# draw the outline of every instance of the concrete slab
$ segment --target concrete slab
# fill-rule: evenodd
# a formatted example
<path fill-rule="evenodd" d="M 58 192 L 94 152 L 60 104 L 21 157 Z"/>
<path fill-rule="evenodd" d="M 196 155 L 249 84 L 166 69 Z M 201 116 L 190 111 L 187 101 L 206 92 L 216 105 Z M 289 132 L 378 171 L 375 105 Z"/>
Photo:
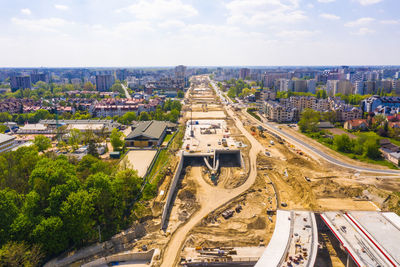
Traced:
<path fill-rule="evenodd" d="M 157 150 L 130 150 L 125 157 L 127 160 L 129 164 L 133 166 L 133 169 L 136 169 L 138 172 L 138 176 L 143 177 L 146 173 L 148 168 L 157 152 Z M 122 163 L 124 161 L 121 161 L 121 165 Z"/>

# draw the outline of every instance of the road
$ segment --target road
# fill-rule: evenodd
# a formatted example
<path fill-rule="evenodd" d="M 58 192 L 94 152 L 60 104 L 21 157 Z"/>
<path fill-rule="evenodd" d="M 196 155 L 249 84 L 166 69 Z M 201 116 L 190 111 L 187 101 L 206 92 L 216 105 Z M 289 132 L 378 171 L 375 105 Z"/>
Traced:
<path fill-rule="evenodd" d="M 304 148 L 309 151 L 315 154 L 321 158 L 329 162 L 338 166 L 354 170 L 360 172 L 365 172 L 390 175 L 400 175 L 400 170 L 390 170 L 378 169 L 356 166 L 354 166 L 346 162 L 337 159 L 329 155 L 308 143 L 305 142 L 288 133 L 281 130 L 276 126 L 270 123 L 266 122 L 261 122 L 251 116 L 245 111 L 242 112 L 252 121 L 257 124 L 265 127 L 271 131 L 277 134 L 284 139 L 288 140 L 294 144 Z M 211 83 L 219 96 L 226 101 L 228 101 L 231 103 L 230 99 L 225 98 L 222 93 L 215 84 L 216 83 Z M 393 176 L 389 178 L 394 178 Z"/>
<path fill-rule="evenodd" d="M 124 88 L 125 95 L 127 99 L 131 99 L 132 98 L 130 94 L 129 93 L 127 86 L 126 86 L 122 83 L 121 83 L 123 90 Z"/>
<path fill-rule="evenodd" d="M 310 151 L 311 151 L 330 163 L 346 168 L 358 171 L 359 172 L 365 172 L 381 174 L 387 174 L 400 175 L 400 170 L 389 170 L 369 168 L 365 167 L 355 166 L 343 161 L 341 161 L 329 155 L 308 143 L 305 142 L 288 133 L 281 130 L 276 126 L 270 123 L 266 122 L 262 123 L 257 120 L 253 117 L 247 114 L 246 115 L 247 117 L 257 124 L 265 127 L 273 132 L 274 132 L 283 138 L 289 141 L 305 148 Z M 248 112 L 243 112 L 246 113 Z"/>
<path fill-rule="evenodd" d="M 250 170 L 248 178 L 244 184 L 234 189 L 225 189 L 221 190 L 209 185 L 198 175 L 201 178 L 197 180 L 204 192 L 204 194 L 199 194 L 201 206 L 199 210 L 182 226 L 174 232 L 163 254 L 163 259 L 161 265 L 167 267 L 175 266 L 179 258 L 180 252 L 183 245 L 191 229 L 194 227 L 207 215 L 218 208 L 229 202 L 236 197 L 248 190 L 255 182 L 257 175 L 256 160 L 259 153 L 263 151 L 263 146 L 246 130 L 241 122 L 230 108 L 225 106 L 227 112 L 234 120 L 236 126 L 249 141 L 252 146 L 249 153 L 250 165 Z"/>

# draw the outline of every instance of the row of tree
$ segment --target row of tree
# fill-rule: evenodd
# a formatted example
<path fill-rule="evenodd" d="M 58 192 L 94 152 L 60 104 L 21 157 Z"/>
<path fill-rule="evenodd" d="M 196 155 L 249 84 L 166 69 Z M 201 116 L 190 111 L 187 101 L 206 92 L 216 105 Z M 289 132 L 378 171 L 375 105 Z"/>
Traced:
<path fill-rule="evenodd" d="M 138 196 L 142 180 L 135 171 L 128 169 L 119 169 L 111 163 L 106 163 L 90 155 L 85 156 L 79 163 L 72 163 L 64 156 L 57 156 L 53 154 L 39 155 L 35 149 L 23 147 L 17 150 L 0 155 L 0 213 L 2 217 L 0 221 L 0 246 L 11 248 L 16 245 L 31 248 L 36 245 L 46 256 L 53 256 L 72 247 L 79 247 L 99 239 L 99 230 L 103 239 L 107 239 L 117 232 L 127 227 L 134 218 L 134 201 Z"/>

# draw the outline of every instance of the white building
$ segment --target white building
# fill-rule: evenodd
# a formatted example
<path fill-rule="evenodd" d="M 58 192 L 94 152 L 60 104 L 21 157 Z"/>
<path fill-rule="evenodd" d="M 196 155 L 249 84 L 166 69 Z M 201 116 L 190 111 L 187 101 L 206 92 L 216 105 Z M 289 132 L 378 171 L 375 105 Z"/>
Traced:
<path fill-rule="evenodd" d="M 16 138 L 15 136 L 11 136 L 6 134 L 0 134 L 0 153 L 6 152 L 10 150 L 16 145 L 15 138 Z"/>

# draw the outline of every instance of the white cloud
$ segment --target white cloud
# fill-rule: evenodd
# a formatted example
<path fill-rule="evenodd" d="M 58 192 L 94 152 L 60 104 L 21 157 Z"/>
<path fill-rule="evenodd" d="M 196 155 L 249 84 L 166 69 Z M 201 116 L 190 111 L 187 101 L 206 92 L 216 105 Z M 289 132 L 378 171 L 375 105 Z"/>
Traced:
<path fill-rule="evenodd" d="M 375 21 L 375 19 L 370 17 L 363 17 L 365 18 L 360 18 L 354 21 L 351 21 L 345 24 L 346 27 L 354 27 L 363 26 L 368 24 L 374 21 Z"/>
<path fill-rule="evenodd" d="M 306 19 L 307 18 L 302 10 L 299 9 L 299 0 L 234 0 L 226 4 L 226 7 L 229 12 L 229 15 L 227 21 L 230 24 L 246 24 L 252 26 L 262 25 L 274 23 L 274 24 L 285 23 L 295 23 Z"/>
<path fill-rule="evenodd" d="M 322 19 L 323 18 L 330 20 L 338 20 L 341 18 L 338 16 L 333 14 L 323 13 L 319 15 Z"/>
<path fill-rule="evenodd" d="M 381 2 L 384 0 L 357 0 L 360 4 L 364 6 L 369 5 L 376 4 Z"/>
<path fill-rule="evenodd" d="M 73 22 L 69 22 L 63 19 L 59 18 L 46 18 L 34 20 L 35 19 L 22 19 L 13 17 L 12 20 L 11 18 L 12 23 L 30 30 L 40 31 L 57 32 L 58 28 L 69 25 L 73 24 Z"/>
<path fill-rule="evenodd" d="M 310 37 L 315 35 L 319 33 L 318 31 L 300 30 L 293 30 L 291 31 L 282 31 L 277 34 L 277 36 L 289 39 L 302 39 Z"/>
<path fill-rule="evenodd" d="M 337 0 L 318 0 L 318 2 L 323 3 L 330 3 L 335 1 Z"/>
<path fill-rule="evenodd" d="M 400 24 L 400 20 L 383 20 L 379 22 L 382 24 L 389 25 L 393 25 Z"/>
<path fill-rule="evenodd" d="M 31 15 L 31 13 L 32 13 L 30 9 L 26 8 L 22 9 L 21 8 L 21 13 L 27 15 Z"/>
<path fill-rule="evenodd" d="M 184 4 L 181 0 L 140 0 L 136 2 L 136 3 L 124 8 L 119 9 L 116 11 L 121 12 L 126 11 L 134 15 L 137 19 L 144 20 L 161 20 L 171 18 L 176 18 L 174 19 L 192 17 L 198 14 L 198 11 L 192 6 L 188 4 Z"/>
<path fill-rule="evenodd" d="M 366 35 L 375 33 L 375 31 L 371 29 L 364 27 L 361 28 L 357 30 L 359 31 L 353 32 L 352 33 L 352 34 L 359 35 Z"/>
<path fill-rule="evenodd" d="M 164 21 L 163 22 L 158 24 L 158 27 L 163 28 L 180 28 L 185 27 L 185 23 L 183 21 L 179 20 L 176 20 L 173 19 Z"/>
<path fill-rule="evenodd" d="M 67 10 L 70 8 L 68 6 L 59 4 L 55 4 L 54 6 L 56 9 L 63 10 Z"/>

